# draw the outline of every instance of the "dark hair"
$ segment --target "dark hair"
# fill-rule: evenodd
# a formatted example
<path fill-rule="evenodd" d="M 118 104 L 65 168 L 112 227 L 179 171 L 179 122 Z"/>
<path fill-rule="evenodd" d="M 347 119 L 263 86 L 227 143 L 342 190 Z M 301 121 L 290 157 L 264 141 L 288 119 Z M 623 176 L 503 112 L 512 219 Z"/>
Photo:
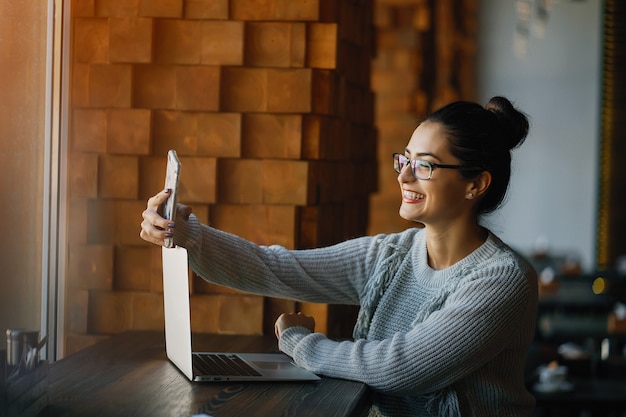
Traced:
<path fill-rule="evenodd" d="M 489 213 L 497 209 L 504 199 L 509 183 L 511 171 L 511 157 L 510 150 L 519 146 L 523 143 L 528 133 L 529 125 L 527 116 L 515 108 L 508 99 L 496 96 L 489 100 L 488 104 L 484 107 L 479 104 L 465 101 L 458 101 L 445 106 L 431 114 L 425 121 L 436 122 L 442 125 L 449 140 L 450 152 L 459 159 L 461 166 L 468 167 L 460 170 L 464 178 L 470 179 L 475 177 L 483 171 L 490 171 L 492 178 L 491 185 L 483 197 L 478 203 L 477 210 L 479 214 Z"/>

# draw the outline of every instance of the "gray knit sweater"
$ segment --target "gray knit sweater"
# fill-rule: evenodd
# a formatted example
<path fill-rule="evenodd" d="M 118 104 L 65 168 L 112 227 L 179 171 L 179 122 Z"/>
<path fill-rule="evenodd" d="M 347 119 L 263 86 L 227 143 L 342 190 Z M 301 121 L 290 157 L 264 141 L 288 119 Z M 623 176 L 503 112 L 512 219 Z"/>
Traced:
<path fill-rule="evenodd" d="M 289 250 L 279 246 L 258 246 L 238 237 L 201 224 L 193 214 L 187 222 L 177 222 L 174 239 L 177 245 L 187 248 L 191 266 L 200 276 L 212 282 L 252 293 L 311 302 L 360 305 L 360 312 L 354 331 L 354 341 L 334 341 L 319 333 L 312 333 L 300 326 L 286 329 L 280 340 L 280 349 L 291 356 L 296 363 L 321 375 L 364 382 L 374 389 L 372 416 L 531 416 L 534 403 L 533 396 L 525 389 L 523 372 L 525 359 L 534 331 L 537 302 L 536 274 L 527 263 L 491 233 L 484 244 L 453 266 L 442 270 L 432 270 L 427 263 L 425 233 L 420 229 L 409 229 L 401 233 L 358 238 L 329 247 L 305 251 Z"/>

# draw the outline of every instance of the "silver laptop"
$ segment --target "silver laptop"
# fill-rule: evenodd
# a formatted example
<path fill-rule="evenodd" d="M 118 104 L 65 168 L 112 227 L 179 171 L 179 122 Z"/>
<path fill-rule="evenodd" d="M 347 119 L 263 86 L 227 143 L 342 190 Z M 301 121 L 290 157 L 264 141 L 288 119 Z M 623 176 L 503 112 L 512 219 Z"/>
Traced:
<path fill-rule="evenodd" d="M 320 379 L 317 375 L 295 365 L 289 357 L 281 353 L 243 353 L 221 352 L 192 352 L 188 270 L 187 250 L 179 247 L 169 248 L 164 247 L 162 251 L 166 349 L 167 357 L 190 381 L 212 381 L 216 382 L 231 381 L 316 381 Z"/>

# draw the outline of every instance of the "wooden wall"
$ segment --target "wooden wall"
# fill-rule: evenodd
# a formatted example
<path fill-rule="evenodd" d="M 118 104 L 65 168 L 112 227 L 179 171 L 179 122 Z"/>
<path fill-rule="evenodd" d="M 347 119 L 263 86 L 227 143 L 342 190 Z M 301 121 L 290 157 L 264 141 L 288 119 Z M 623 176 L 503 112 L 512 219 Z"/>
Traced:
<path fill-rule="evenodd" d="M 399 200 L 390 153 L 403 149 L 419 118 L 433 107 L 455 98 L 472 96 L 473 19 L 474 1 L 308 0 L 72 0 L 69 267 L 66 301 L 66 355 L 109 335 L 128 329 L 163 329 L 163 308 L 159 249 L 139 239 L 139 226 L 146 199 L 162 188 L 166 150 L 176 148 L 183 162 L 181 202 L 191 205 L 201 220 L 261 244 L 280 244 L 290 248 L 306 248 L 334 243 L 358 235 L 399 230 L 407 226 L 397 219 Z M 212 285 L 192 275 L 192 328 L 199 332 L 258 334 L 271 331 L 275 317 L 282 312 L 297 310 L 316 315 L 319 329 L 339 338 L 350 334 L 356 309 L 339 306 L 307 305 L 246 295 Z"/>

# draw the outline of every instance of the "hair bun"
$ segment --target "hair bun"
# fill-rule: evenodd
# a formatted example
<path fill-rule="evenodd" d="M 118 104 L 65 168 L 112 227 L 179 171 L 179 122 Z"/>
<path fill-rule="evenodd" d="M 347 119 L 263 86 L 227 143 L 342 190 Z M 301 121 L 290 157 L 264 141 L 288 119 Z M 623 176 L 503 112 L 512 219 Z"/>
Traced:
<path fill-rule="evenodd" d="M 527 116 L 523 113 L 515 108 L 511 102 L 506 98 L 499 96 L 495 96 L 489 100 L 485 108 L 495 114 L 498 118 L 503 129 L 504 134 L 502 139 L 506 141 L 506 147 L 510 150 L 519 146 L 524 142 L 529 130 L 529 122 Z"/>

